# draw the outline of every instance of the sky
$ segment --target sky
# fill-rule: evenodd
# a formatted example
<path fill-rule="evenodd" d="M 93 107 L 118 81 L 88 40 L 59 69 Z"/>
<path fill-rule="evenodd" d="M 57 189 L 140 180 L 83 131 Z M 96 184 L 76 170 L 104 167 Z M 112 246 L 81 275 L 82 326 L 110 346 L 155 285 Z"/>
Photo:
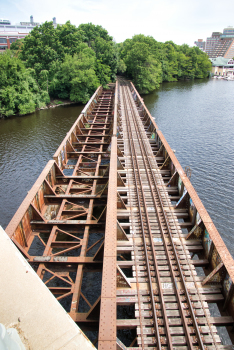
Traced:
<path fill-rule="evenodd" d="M 136 34 L 141 34 L 153 36 L 158 41 L 163 42 L 171 40 L 180 45 L 184 43 L 193 46 L 195 40 L 200 39 L 204 40 L 211 35 L 213 31 L 222 31 L 225 27 L 234 25 L 233 10 L 228 10 L 229 5 L 222 4 L 219 0 L 153 0 L 48 0 L 0 0 L 0 18 L 10 20 L 12 24 L 30 20 L 30 15 L 33 15 L 34 21 L 39 22 L 51 21 L 53 17 L 56 17 L 57 23 L 62 24 L 69 20 L 73 24 L 77 26 L 82 23 L 92 23 L 101 26 L 106 29 L 116 42 L 122 42 Z"/>

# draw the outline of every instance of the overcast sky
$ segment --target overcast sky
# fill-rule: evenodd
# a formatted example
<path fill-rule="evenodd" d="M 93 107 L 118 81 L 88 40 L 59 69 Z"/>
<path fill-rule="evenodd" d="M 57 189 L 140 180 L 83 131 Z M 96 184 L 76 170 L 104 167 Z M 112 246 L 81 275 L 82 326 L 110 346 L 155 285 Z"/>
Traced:
<path fill-rule="evenodd" d="M 9 19 L 13 25 L 22 21 L 29 21 L 32 14 L 35 22 L 39 22 L 50 21 L 55 16 L 58 24 L 62 24 L 69 20 L 75 25 L 91 22 L 100 25 L 106 29 L 116 42 L 121 42 L 135 34 L 143 34 L 152 36 L 158 41 L 164 42 L 168 40 L 171 40 L 178 44 L 188 43 L 191 47 L 198 38 L 205 39 L 211 35 L 212 31 L 222 31 L 225 27 L 234 25 L 234 21 L 232 5 L 223 3 L 218 0 L 194 0 L 192 1 L 182 0 L 80 0 L 0 0 L 0 18 Z"/>

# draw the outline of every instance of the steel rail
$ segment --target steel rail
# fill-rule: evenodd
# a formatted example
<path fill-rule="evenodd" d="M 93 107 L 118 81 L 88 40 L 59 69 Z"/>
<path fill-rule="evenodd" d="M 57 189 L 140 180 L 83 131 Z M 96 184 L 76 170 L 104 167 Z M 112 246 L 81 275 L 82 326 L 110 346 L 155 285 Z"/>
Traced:
<path fill-rule="evenodd" d="M 140 296 L 139 283 L 137 263 L 136 259 L 135 259 L 134 266 L 135 266 L 136 278 L 137 295 L 139 302 L 141 298 Z M 142 344 L 142 349 L 144 350 L 144 342 L 143 333 L 144 335 L 143 329 L 141 313 L 141 309 L 139 306 L 139 311 L 140 327 L 141 335 L 140 333 Z M 133 238 L 133 248 L 135 257 L 136 257 L 137 252 L 136 247 L 135 241 Z M 131 197 L 132 199 L 131 195 L 130 195 L 129 196 L 129 202 L 131 208 L 132 206 L 132 202 Z M 132 223 L 134 222 L 133 218 L 132 209 L 130 212 L 131 217 L 131 221 Z M 128 179 L 128 188 L 129 194 L 130 194 L 130 185 L 129 178 Z M 135 183 L 136 187 L 138 186 Z M 129 174 L 127 175 L 129 176 Z"/>
<path fill-rule="evenodd" d="M 144 342 L 143 333 L 144 333 L 143 329 L 141 313 L 141 309 L 139 306 L 139 310 L 140 328 L 140 333 L 142 344 L 142 349 L 144 350 Z M 136 277 L 137 295 L 139 302 L 141 298 L 140 297 L 139 282 L 138 275 L 137 262 L 135 258 L 135 264 Z M 133 246 L 135 257 L 136 255 L 136 248 L 135 241 L 133 238 Z M 130 189 L 129 172 L 128 174 L 128 185 L 129 195 L 130 193 Z M 132 205 L 132 198 L 130 194 L 129 198 L 130 208 Z M 118 92 L 117 90 L 118 96 L 118 101 L 120 101 L 119 94 L 119 85 L 118 87 Z M 131 217 L 133 223 L 133 215 L 131 210 Z"/>
<path fill-rule="evenodd" d="M 137 132 L 136 132 L 139 144 L 141 151 L 142 157 L 146 171 L 146 174 L 148 179 L 148 183 L 152 194 L 152 198 L 154 203 L 155 211 L 156 212 L 160 230 L 164 245 L 164 250 L 165 250 L 169 266 L 173 281 L 174 287 L 176 292 L 177 300 L 179 306 L 183 324 L 186 331 L 185 336 L 190 350 L 193 346 L 192 344 L 192 340 L 190 336 L 186 320 L 183 310 L 182 302 L 180 300 L 179 290 L 178 289 L 177 284 L 174 273 L 172 263 L 170 258 L 169 253 L 162 226 L 162 220 L 160 217 L 157 204 L 155 198 L 153 191 L 152 185 L 152 181 L 150 178 L 149 172 L 145 159 L 146 158 L 148 159 L 146 150 L 145 149 L 144 145 L 141 138 L 140 139 Z M 168 329 L 168 339 L 171 340 L 171 339 L 168 321 L 167 322 L 167 317 L 165 321 L 165 322 Z M 133 120 L 135 128 L 139 130 L 139 129 L 138 125 L 134 119 Z M 155 251 L 154 246 L 152 243 L 152 236 L 150 235 L 151 242 L 152 246 L 152 250 Z M 126 94 L 128 93 L 128 89 L 126 89 Z M 171 342 L 171 346 L 173 347 L 172 342 L 172 340 Z M 160 277 L 159 279 L 159 286 L 160 284 Z M 152 178 L 152 174 L 151 172 L 151 176 Z M 151 171 L 152 173 L 152 168 Z"/>
<path fill-rule="evenodd" d="M 145 214 L 142 213 L 142 209 L 140 203 L 141 203 L 138 185 L 139 182 L 142 190 L 143 186 L 140 175 L 140 170 L 137 158 L 137 156 L 133 141 L 132 140 L 130 132 L 130 125 L 129 118 L 126 118 L 127 124 L 126 122 L 129 141 L 130 148 L 132 156 L 132 161 L 134 173 L 134 178 L 136 185 L 136 190 L 138 202 L 138 206 L 141 224 L 143 242 L 144 246 L 146 261 L 148 275 L 150 287 L 150 292 L 151 296 L 153 313 L 154 323 L 157 339 L 157 346 L 158 350 L 161 350 L 161 342 L 159 328 L 157 318 L 157 313 L 154 300 L 154 293 L 152 284 L 152 280 L 149 261 L 147 246 L 146 241 L 146 234 L 145 230 L 144 225 L 143 215 L 145 215 L 147 220 L 148 227 L 148 231 L 152 238 L 152 234 L 150 228 L 145 198 L 143 189 L 141 195 L 143 199 L 144 208 Z M 169 330 L 169 326 L 167 322 L 165 304 L 163 301 L 163 295 L 160 283 L 159 272 L 154 248 L 152 246 L 152 250 L 157 278 L 159 294 L 161 301 L 163 313 L 163 317 L 166 325 L 167 333 Z M 123 100 L 125 107 L 126 116 L 128 117 L 127 107 L 127 103 L 124 93 L 123 95 Z M 173 349 L 172 343 L 169 336 L 168 338 L 170 349 Z M 139 175 L 137 180 L 136 167 Z M 139 310 L 140 308 L 140 300 L 139 302 Z M 137 164 L 134 166 L 134 162 Z M 152 239 L 151 243 L 152 245 Z"/>
<path fill-rule="evenodd" d="M 209 316 L 207 313 L 206 309 L 203 304 L 204 301 L 202 299 L 201 294 L 199 290 L 199 287 L 196 280 L 195 279 L 193 274 L 191 274 L 195 285 L 196 287 L 197 293 L 199 297 L 200 302 L 203 310 L 206 317 L 208 326 L 210 330 L 211 335 L 213 339 L 213 344 L 211 345 L 214 345 L 216 349 L 218 349 L 217 342 L 216 344 L 214 332 L 212 328 L 212 326 L 209 320 Z M 185 255 L 185 259 L 191 270 L 191 264 L 190 259 L 187 258 L 187 255 Z M 182 239 L 181 238 L 181 243 L 182 245 L 184 250 L 186 249 L 185 245 Z M 172 215 L 172 219 L 173 221 L 175 226 L 177 226 L 176 221 L 175 223 L 175 219 Z M 179 236 L 181 237 L 181 235 L 179 232 Z"/>
<path fill-rule="evenodd" d="M 145 156 L 142 157 L 145 165 L 146 170 L 149 167 L 153 181 L 154 186 L 161 208 L 161 213 L 163 214 L 163 218 L 166 224 L 167 229 L 170 239 L 174 254 L 180 274 L 183 286 L 189 306 L 194 325 L 197 335 L 199 344 L 202 350 L 205 350 L 199 329 L 194 312 L 188 291 L 185 282 L 182 270 L 179 261 L 178 256 L 173 240 L 171 231 L 165 212 L 162 201 L 161 195 L 157 185 L 155 179 L 149 159 L 147 153 L 145 145 L 141 138 L 139 138 L 139 134 L 136 132 L 140 147 L 145 152 Z M 189 341 L 190 348 L 194 347 L 187 325 L 186 319 L 183 310 L 182 301 L 180 300 L 180 296 L 179 292 L 173 271 L 173 269 L 171 269 L 172 274 L 178 301 L 184 322 L 183 322 L 185 327 L 186 333 L 186 337 Z M 167 244 L 165 240 L 165 236 L 164 235 L 159 212 L 154 194 L 152 197 L 154 202 L 157 215 L 160 225 L 160 229 L 162 233 L 162 237 L 164 241 L 164 247 L 167 253 L 169 262 L 170 264 L 170 268 L 172 268 L 171 261 L 168 252 Z M 143 134 L 138 124 L 135 119 L 134 119 L 135 126 L 140 134 Z M 151 181 L 148 181 L 150 185 L 152 194 L 153 194 L 153 190 Z M 149 175 L 148 170 L 146 172 L 148 178 L 149 180 Z M 147 167 L 146 160 L 149 166 Z M 129 89 L 127 89 L 127 90 L 129 94 Z M 133 114 L 135 118 L 134 112 Z"/>

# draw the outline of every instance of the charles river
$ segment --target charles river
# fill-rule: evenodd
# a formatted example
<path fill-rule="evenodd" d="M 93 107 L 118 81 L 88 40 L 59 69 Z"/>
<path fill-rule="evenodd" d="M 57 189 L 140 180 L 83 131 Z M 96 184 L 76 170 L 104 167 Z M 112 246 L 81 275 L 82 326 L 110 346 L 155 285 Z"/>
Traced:
<path fill-rule="evenodd" d="M 209 80 L 198 80 L 194 82 L 178 82 L 162 84 L 159 90 L 149 95 L 143 96 L 146 105 L 153 116 L 159 128 L 164 134 L 172 149 L 176 149 L 176 155 L 183 168 L 188 165 L 192 171 L 191 181 L 234 258 L 234 135 L 234 100 L 233 96 L 234 82 L 211 79 Z M 38 111 L 30 115 L 0 120 L 0 225 L 5 228 L 46 164 L 52 157 L 57 148 L 82 110 L 84 106 L 70 106 Z"/>

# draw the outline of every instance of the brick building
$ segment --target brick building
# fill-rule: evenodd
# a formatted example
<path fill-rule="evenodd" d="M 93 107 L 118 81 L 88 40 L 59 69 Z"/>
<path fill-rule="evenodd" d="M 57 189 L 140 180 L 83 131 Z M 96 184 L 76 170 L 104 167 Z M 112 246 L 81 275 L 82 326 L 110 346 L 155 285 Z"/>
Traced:
<path fill-rule="evenodd" d="M 18 39 L 22 39 L 28 35 L 34 27 L 42 25 L 41 24 L 41 23 L 33 21 L 33 16 L 30 16 L 30 22 L 21 22 L 18 24 L 12 25 L 10 21 L 6 20 L 0 19 L 0 52 L 10 48 L 10 45 Z M 54 27 L 58 26 L 57 25 L 56 22 L 56 18 L 54 16 L 53 21 Z"/>

